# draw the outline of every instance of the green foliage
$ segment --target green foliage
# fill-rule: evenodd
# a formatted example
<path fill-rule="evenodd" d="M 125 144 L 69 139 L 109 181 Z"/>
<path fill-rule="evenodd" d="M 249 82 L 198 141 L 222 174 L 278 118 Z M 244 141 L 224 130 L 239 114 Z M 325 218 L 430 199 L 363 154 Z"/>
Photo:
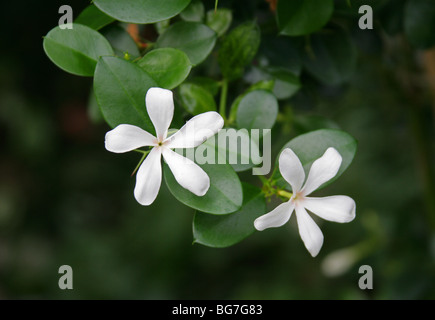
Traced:
<path fill-rule="evenodd" d="M 190 152 L 214 152 L 215 162 L 237 160 L 230 164 L 200 164 L 210 178 L 211 185 L 205 196 L 199 197 L 179 185 L 165 163 L 163 171 L 167 187 L 176 200 L 196 211 L 193 222 L 194 242 L 213 247 L 226 247 L 237 243 L 254 232 L 253 220 L 266 212 L 265 202 L 272 196 L 266 188 L 290 188 L 281 177 L 276 162 L 269 180 L 260 176 L 260 187 L 251 179 L 240 180 L 257 164 L 264 138 L 260 132 L 259 142 L 252 138 L 250 129 L 272 129 L 272 150 L 282 150 L 282 145 L 278 145 L 281 136 L 290 141 L 283 147 L 290 147 L 300 158 L 306 170 L 329 147 L 335 147 L 344 159 L 339 172 L 328 184 L 338 178 L 349 166 L 356 152 L 356 141 L 347 133 L 336 129 L 335 122 L 324 116 L 303 114 L 307 92 L 313 104 L 321 87 L 340 89 L 351 79 L 357 66 L 358 56 L 353 32 L 343 17 L 355 18 L 355 8 L 337 0 L 334 12 L 334 0 L 309 0 L 279 1 L 275 15 L 271 12 L 257 13 L 257 3 L 249 2 L 244 16 L 228 7 L 213 8 L 202 0 L 170 0 L 158 2 L 147 0 L 96 0 L 77 17 L 72 30 L 55 28 L 44 37 L 44 49 L 47 55 L 56 65 L 72 74 L 94 77 L 89 102 L 88 112 L 94 122 L 104 121 L 113 128 L 121 124 L 135 125 L 153 134 L 155 130 L 145 107 L 145 95 L 152 86 L 173 90 L 175 107 L 173 125 L 180 128 L 190 117 L 210 111 L 219 111 L 225 122 L 225 128 L 238 137 L 236 143 L 220 144 L 217 134 Z M 431 41 L 421 26 L 408 23 L 406 27 L 412 43 L 418 46 L 429 46 Z M 423 2 L 409 5 L 408 20 L 416 22 L 410 15 L 423 9 Z M 426 6 L 425 19 L 430 19 L 430 11 Z M 384 1 L 379 1 L 378 11 L 384 7 Z M 249 151 L 242 147 L 243 142 L 250 145 Z"/>
<path fill-rule="evenodd" d="M 193 65 L 196 65 L 204 61 L 211 52 L 216 42 L 216 33 L 210 28 L 203 24 L 195 22 L 187 22 L 181 21 L 170 26 L 158 39 L 156 43 L 156 48 L 162 48 L 169 47 L 178 49 L 186 53 Z"/>
<path fill-rule="evenodd" d="M 294 0 L 292 1 L 278 1 L 277 16 L 278 23 L 281 34 L 291 36 L 297 36 L 310 34 L 320 29 L 328 22 L 332 15 L 334 7 L 334 0 Z"/>
<path fill-rule="evenodd" d="M 116 55 L 120 57 L 125 57 L 126 54 L 130 59 L 137 59 L 140 55 L 139 49 L 134 41 L 124 28 L 118 25 L 112 25 L 114 26 L 109 26 L 101 30 L 102 33 L 107 39 L 110 43 Z"/>
<path fill-rule="evenodd" d="M 75 20 L 75 23 L 85 25 L 95 30 L 98 30 L 115 21 L 115 19 L 107 15 L 101 11 L 93 4 L 83 10 Z"/>
<path fill-rule="evenodd" d="M 216 104 L 214 99 L 211 93 L 202 87 L 196 84 L 192 83 L 185 83 L 180 86 L 179 91 L 181 103 L 185 110 L 191 114 L 195 115 L 209 111 L 216 111 Z"/>
<path fill-rule="evenodd" d="M 353 160 L 357 149 L 357 143 L 354 138 L 344 131 L 331 129 L 321 129 L 301 135 L 293 139 L 283 146 L 282 150 L 287 148 L 291 148 L 299 158 L 303 166 L 306 176 L 308 176 L 309 169 L 314 161 L 322 156 L 328 147 L 333 147 L 339 152 L 342 158 L 342 163 L 338 172 L 333 178 L 321 186 L 319 189 L 324 187 L 330 184 L 339 178 L 342 174 L 349 166 Z M 284 185 L 286 184 L 285 180 L 281 177 L 279 170 L 276 170 L 274 174 L 274 179 L 279 180 L 279 184 Z"/>
<path fill-rule="evenodd" d="M 230 81 L 242 76 L 244 69 L 252 60 L 256 54 L 260 44 L 260 31 L 257 24 L 252 22 L 248 22 L 239 26 L 230 32 L 224 40 L 220 49 L 218 61 L 223 77 Z"/>
<path fill-rule="evenodd" d="M 243 206 L 237 211 L 227 215 L 211 215 L 200 212 L 196 212 L 193 221 L 193 230 L 194 242 L 207 246 L 221 248 L 231 246 L 241 241 L 256 231 L 253 223 L 255 219 L 266 212 L 266 205 L 264 197 L 259 188 L 243 182 Z"/>
<path fill-rule="evenodd" d="M 256 90 L 248 93 L 240 100 L 237 110 L 237 124 L 239 128 L 254 129 L 271 129 L 275 123 L 278 112 L 278 102 L 275 96 L 270 92 L 263 90 Z"/>
<path fill-rule="evenodd" d="M 226 164 L 205 164 L 200 166 L 208 175 L 210 179 L 210 187 L 207 193 L 201 197 L 197 196 L 183 188 L 177 183 L 168 166 L 164 165 L 164 171 L 165 181 L 170 191 L 176 199 L 192 208 L 206 213 L 218 215 L 223 215 L 237 211 L 242 206 L 243 198 L 243 193 L 241 183 L 237 175 L 230 165 Z"/>
<path fill-rule="evenodd" d="M 138 126 L 154 134 L 154 128 L 146 111 L 145 102 L 145 95 L 149 88 L 157 86 L 154 80 L 142 69 L 137 65 L 117 57 L 101 57 L 95 70 L 94 85 L 94 89 L 97 100 L 106 121 L 111 127 L 115 127 L 120 124 L 130 124 Z"/>
<path fill-rule="evenodd" d="M 189 59 L 183 51 L 172 48 L 162 48 L 153 50 L 147 54 L 136 63 L 147 72 L 157 83 L 160 87 L 168 89 L 173 89 L 182 83 L 188 76 L 192 67 Z"/>
<path fill-rule="evenodd" d="M 159 2 L 157 6 L 155 0 L 125 0 L 121 1 L 115 0 L 94 0 L 94 4 L 102 11 L 108 15 L 120 21 L 132 23 L 147 24 L 162 21 L 171 18 L 181 12 L 190 2 L 190 0 L 167 0 Z"/>
<path fill-rule="evenodd" d="M 304 55 L 303 62 L 306 69 L 316 78 L 325 84 L 334 85 L 338 85 L 342 84 L 350 78 L 354 72 L 357 60 L 357 53 L 356 48 L 349 35 L 343 29 L 337 29 L 331 32 L 313 35 L 310 41 L 310 47 Z"/>
<path fill-rule="evenodd" d="M 77 24 L 73 24 L 73 29 L 62 29 L 59 27 L 54 28 L 44 37 L 43 46 L 46 54 L 58 67 L 72 74 L 83 76 L 93 76 L 94 71 L 99 57 L 113 55 L 113 51 L 108 41 L 98 32 L 88 27 Z"/>
<path fill-rule="evenodd" d="M 208 11 L 206 15 L 206 24 L 217 33 L 218 37 L 220 37 L 226 33 L 230 26 L 232 21 L 232 11 L 228 9 L 222 8 L 224 9 L 217 9 L 216 11 L 212 10 Z"/>

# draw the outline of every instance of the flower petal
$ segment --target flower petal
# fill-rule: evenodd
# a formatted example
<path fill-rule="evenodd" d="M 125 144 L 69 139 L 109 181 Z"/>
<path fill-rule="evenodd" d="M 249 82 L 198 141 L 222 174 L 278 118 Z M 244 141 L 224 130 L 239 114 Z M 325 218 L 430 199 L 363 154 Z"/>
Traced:
<path fill-rule="evenodd" d="M 356 206 L 355 201 L 351 198 L 347 196 L 337 195 L 339 196 L 322 197 L 324 198 L 304 197 L 303 203 L 304 207 L 318 216 L 326 220 L 335 222 L 344 223 L 352 221 L 355 217 Z"/>
<path fill-rule="evenodd" d="M 313 257 L 317 256 L 323 244 L 323 234 L 321 230 L 302 205 L 298 204 L 295 208 L 299 233 L 307 249 Z"/>
<path fill-rule="evenodd" d="M 146 158 L 140 167 L 137 173 L 136 178 L 136 185 L 134 190 L 134 194 L 136 199 L 140 204 L 145 205 L 150 205 L 154 201 L 157 196 L 158 192 L 160 188 L 162 178 L 161 157 L 161 148 L 155 147 L 151 151 Z"/>
<path fill-rule="evenodd" d="M 178 183 L 184 188 L 190 191 L 196 195 L 201 196 L 205 195 L 208 190 L 210 186 L 210 180 L 206 172 L 200 167 L 191 160 L 187 158 L 182 156 L 175 152 L 163 146 L 162 151 L 163 156 L 175 178 Z"/>
<path fill-rule="evenodd" d="M 257 230 L 262 231 L 268 228 L 279 227 L 285 224 L 290 218 L 294 208 L 293 202 L 289 201 L 281 204 L 275 208 L 275 209 L 268 213 L 259 217 L 254 221 L 254 225 Z"/>
<path fill-rule="evenodd" d="M 285 148 L 287 149 L 283 150 L 279 158 L 279 169 L 282 176 L 287 182 L 291 185 L 293 193 L 296 193 L 300 191 L 305 178 L 305 175 L 303 167 L 298 157 L 290 148 Z"/>
<path fill-rule="evenodd" d="M 214 135 L 223 127 L 224 123 L 222 116 L 217 113 L 218 112 L 210 111 L 198 115 L 190 119 L 180 130 L 167 139 L 166 146 L 170 148 L 190 148 L 195 147 L 201 144 L 206 140 Z"/>
<path fill-rule="evenodd" d="M 308 195 L 312 192 L 318 188 L 323 184 L 333 178 L 337 173 L 340 167 L 342 160 L 341 156 L 336 149 L 332 148 L 328 148 L 325 152 L 321 157 L 314 161 L 310 169 L 307 180 L 302 190 L 303 195 Z"/>
<path fill-rule="evenodd" d="M 147 93 L 145 98 L 146 102 L 146 106 L 148 114 L 155 128 L 157 137 L 161 142 L 166 138 L 168 129 L 172 120 L 174 111 L 174 107 L 173 96 L 172 91 L 166 89 L 158 88 L 150 88 Z"/>
<path fill-rule="evenodd" d="M 126 152 L 145 146 L 156 146 L 156 138 L 149 133 L 139 127 L 127 124 L 121 124 L 112 130 L 106 133 L 105 138 L 105 148 L 109 151 L 116 153 L 122 153 Z"/>

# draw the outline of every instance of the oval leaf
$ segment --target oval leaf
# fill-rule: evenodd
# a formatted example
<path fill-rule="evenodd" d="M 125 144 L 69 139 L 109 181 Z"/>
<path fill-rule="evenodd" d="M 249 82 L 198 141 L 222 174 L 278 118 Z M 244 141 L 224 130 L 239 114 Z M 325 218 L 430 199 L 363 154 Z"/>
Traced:
<path fill-rule="evenodd" d="M 294 0 L 290 1 L 278 1 L 277 10 L 277 17 L 279 29 L 283 35 L 294 36 L 306 35 L 321 29 L 329 20 L 331 18 L 334 8 L 334 4 L 333 0 Z"/>
<path fill-rule="evenodd" d="M 307 52 L 303 60 L 305 68 L 317 79 L 327 85 L 339 85 L 348 80 L 354 72 L 357 60 L 357 51 L 355 46 L 348 34 L 340 29 L 338 29 L 334 32 L 314 35 L 311 39 L 311 52 Z"/>
<path fill-rule="evenodd" d="M 94 86 L 94 91 L 99 105 L 106 121 L 111 127 L 115 127 L 120 124 L 129 124 L 138 126 L 151 133 L 154 134 L 155 130 L 146 111 L 145 102 L 145 97 L 148 90 L 152 87 L 158 86 L 154 80 L 144 71 L 136 65 L 123 59 L 115 57 L 104 57 L 99 60 L 95 71 Z"/>
<path fill-rule="evenodd" d="M 182 105 L 190 114 L 195 115 L 209 111 L 216 111 L 216 104 L 212 94 L 202 87 L 198 85 L 191 83 L 185 83 L 180 86 L 179 91 L 180 96 Z"/>
<path fill-rule="evenodd" d="M 115 19 L 107 15 L 101 11 L 94 5 L 90 5 L 84 9 L 76 19 L 74 23 L 85 25 L 95 30 L 98 30 L 107 25 L 115 21 Z"/>
<path fill-rule="evenodd" d="M 180 13 L 180 17 L 184 20 L 187 21 L 196 22 L 200 22 L 204 19 L 205 13 L 205 9 L 203 3 L 199 0 L 193 0 L 186 9 L 185 9 Z"/>
<path fill-rule="evenodd" d="M 109 26 L 101 30 L 102 34 L 106 37 L 109 42 L 114 50 L 116 55 L 120 57 L 124 57 L 127 55 L 131 60 L 135 59 L 140 56 L 140 53 L 137 45 L 133 39 L 130 35 L 125 29 L 118 25 L 112 25 L 114 26 Z"/>
<path fill-rule="evenodd" d="M 93 76 L 99 56 L 109 56 L 114 54 L 112 48 L 107 40 L 98 32 L 86 26 L 78 24 L 73 24 L 73 29 L 61 29 L 59 26 L 53 29 L 44 37 L 43 46 L 45 52 L 52 62 L 64 71 L 81 76 Z"/>
<path fill-rule="evenodd" d="M 218 62 L 224 77 L 228 80 L 234 80 L 243 75 L 244 68 L 250 63 L 257 53 L 260 43 L 261 36 L 259 28 L 257 24 L 252 22 L 247 22 L 239 26 L 230 32 L 225 38 L 219 51 Z"/>
<path fill-rule="evenodd" d="M 229 28 L 231 24 L 232 20 L 232 11 L 229 9 L 222 8 L 222 9 L 208 11 L 206 17 L 206 24 L 217 33 L 218 37 L 222 36 Z"/>
<path fill-rule="evenodd" d="M 156 5 L 156 0 L 94 0 L 94 4 L 102 11 L 108 15 L 120 21 L 131 23 L 144 24 L 149 24 L 168 19 L 173 17 L 185 9 L 191 1 L 189 0 L 169 0 L 161 1 Z"/>
<path fill-rule="evenodd" d="M 207 173 L 210 179 L 210 187 L 207 193 L 201 197 L 197 196 L 180 186 L 175 179 L 166 163 L 164 169 L 165 181 L 170 191 L 177 200 L 190 207 L 203 212 L 217 215 L 226 214 L 237 211 L 241 207 L 243 200 L 242 186 L 237 175 L 230 165 L 224 164 L 204 164 L 199 166 Z"/>
<path fill-rule="evenodd" d="M 312 163 L 316 160 L 321 157 L 328 148 L 331 147 L 335 148 L 340 154 L 342 158 L 342 163 L 337 175 L 320 187 L 319 189 L 328 185 L 338 179 L 341 175 L 349 166 L 353 160 L 357 149 L 357 142 L 353 137 L 344 131 L 332 129 L 323 129 L 314 131 L 298 136 L 286 144 L 282 149 L 291 148 L 299 158 L 303 166 L 307 178 Z M 281 176 L 277 167 L 274 175 L 280 185 L 285 185 L 290 188 L 285 180 Z M 278 163 L 278 158 L 276 164 Z"/>
<path fill-rule="evenodd" d="M 193 222 L 193 230 L 194 242 L 211 247 L 218 247 L 216 248 L 228 247 L 241 241 L 255 232 L 254 224 L 254 220 L 266 212 L 266 204 L 265 199 L 259 188 L 243 182 L 243 206 L 236 212 L 226 215 L 217 216 L 196 211 Z"/>
<path fill-rule="evenodd" d="M 237 125 L 239 128 L 254 129 L 271 129 L 275 123 L 278 113 L 278 103 L 276 97 L 270 92 L 263 90 L 256 90 L 246 94 L 240 101 L 237 108 Z"/>
<path fill-rule="evenodd" d="M 215 44 L 217 36 L 213 30 L 201 23 L 180 21 L 171 26 L 157 39 L 156 46 L 158 48 L 164 48 L 169 47 L 178 49 L 186 53 L 193 65 L 196 65 L 202 62 L 211 52 Z"/>
<path fill-rule="evenodd" d="M 191 64 L 189 59 L 185 53 L 177 49 L 171 48 L 163 48 L 159 49 L 153 50 L 147 54 L 140 60 L 136 63 L 144 70 L 157 82 L 160 87 L 168 89 L 173 89 L 183 82 L 189 74 L 191 70 Z"/>

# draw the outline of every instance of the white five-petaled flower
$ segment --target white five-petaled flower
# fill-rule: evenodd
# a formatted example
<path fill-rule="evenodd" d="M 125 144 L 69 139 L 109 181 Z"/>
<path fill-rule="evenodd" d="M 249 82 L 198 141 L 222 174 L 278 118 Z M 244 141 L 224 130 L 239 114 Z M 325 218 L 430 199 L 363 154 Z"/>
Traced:
<path fill-rule="evenodd" d="M 191 160 L 171 150 L 175 148 L 191 148 L 196 147 L 215 134 L 223 127 L 224 120 L 217 112 L 207 112 L 196 116 L 189 120 L 181 129 L 171 136 L 167 137 L 169 127 L 173 117 L 174 110 L 173 95 L 170 90 L 159 88 L 150 88 L 146 94 L 145 101 L 148 114 L 155 128 L 156 137 L 139 127 L 123 123 L 107 133 L 105 137 L 105 146 L 108 151 L 122 153 L 130 151 L 146 146 L 153 147 L 137 171 L 134 193 L 136 200 L 143 205 L 149 205 L 156 199 L 161 183 L 162 178 L 161 155 L 165 159 L 177 182 L 183 187 L 198 196 L 204 196 L 210 186 L 210 180 L 205 171 Z"/>
<path fill-rule="evenodd" d="M 256 229 L 261 231 L 267 228 L 283 226 L 290 218 L 294 209 L 296 213 L 297 223 L 300 235 L 307 249 L 313 257 L 317 256 L 323 244 L 323 233 L 315 222 L 307 212 L 307 210 L 326 220 L 336 222 L 343 223 L 352 221 L 355 217 L 356 206 L 354 201 L 351 197 L 341 195 L 317 198 L 307 196 L 336 175 L 341 165 L 342 157 L 335 148 L 328 148 L 322 157 L 313 162 L 304 186 L 305 175 L 303 167 L 299 159 L 291 149 L 287 148 L 281 154 L 279 158 L 279 169 L 283 178 L 289 183 L 293 191 L 292 197 L 286 202 L 280 205 L 270 212 L 256 219 L 254 223 Z"/>

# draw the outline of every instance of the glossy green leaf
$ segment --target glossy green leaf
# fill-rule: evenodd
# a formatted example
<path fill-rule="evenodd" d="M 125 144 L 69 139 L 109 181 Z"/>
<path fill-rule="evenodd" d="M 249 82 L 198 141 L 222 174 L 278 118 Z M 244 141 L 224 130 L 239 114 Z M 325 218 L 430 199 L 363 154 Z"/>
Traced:
<path fill-rule="evenodd" d="M 237 175 L 230 165 L 226 164 L 204 164 L 199 166 L 207 173 L 210 179 L 210 188 L 204 196 L 200 197 L 195 195 L 178 184 L 168 166 L 164 164 L 164 173 L 165 181 L 170 191 L 177 200 L 190 207 L 203 212 L 217 215 L 226 214 L 237 211 L 242 205 L 243 199 L 243 195 L 241 183 Z"/>
<path fill-rule="evenodd" d="M 275 123 L 278 113 L 278 103 L 276 97 L 270 92 L 263 90 L 258 90 L 247 93 L 241 100 L 238 105 L 237 112 L 237 125 L 239 128 L 254 129 L 271 129 Z"/>
<path fill-rule="evenodd" d="M 254 160 L 259 163 L 261 159 L 253 158 L 253 153 L 255 157 L 260 154 L 259 149 L 258 142 L 251 138 L 248 130 L 246 129 L 237 130 L 233 128 L 226 128 L 207 140 L 203 144 L 196 148 L 195 152 L 201 155 L 205 154 L 203 158 L 213 158 L 215 163 L 226 163 L 231 165 L 236 172 L 239 172 L 247 170 L 255 166 Z M 208 155 L 209 151 L 213 156 Z"/>
<path fill-rule="evenodd" d="M 317 79 L 327 85 L 339 85 L 348 80 L 352 75 L 355 69 L 357 60 L 357 50 L 350 36 L 343 29 L 337 29 L 331 32 L 313 35 L 311 38 L 311 50 L 305 53 L 303 60 L 305 68 Z"/>
<path fill-rule="evenodd" d="M 207 214 L 200 212 L 196 212 L 193 221 L 193 230 L 194 242 L 207 246 L 220 248 L 232 246 L 246 238 L 255 232 L 254 224 L 254 220 L 266 212 L 266 204 L 265 199 L 259 188 L 243 182 L 243 205 L 238 211 L 227 215 L 220 216 Z"/>
<path fill-rule="evenodd" d="M 44 37 L 43 46 L 45 52 L 52 62 L 64 71 L 81 76 L 93 76 L 97 61 L 100 56 L 109 56 L 114 54 L 113 50 L 109 43 L 100 33 L 86 26 L 78 24 L 73 24 L 73 29 L 61 29 L 57 27 L 53 29 Z"/>
<path fill-rule="evenodd" d="M 111 23 L 115 21 L 115 19 L 107 15 L 101 11 L 93 4 L 85 8 L 76 19 L 74 23 L 85 25 L 95 30 L 98 30 Z"/>
<path fill-rule="evenodd" d="M 417 48 L 426 49 L 435 45 L 435 2 L 431 0 L 414 0 L 412 1 L 408 1 L 405 7 L 404 24 L 405 33 L 410 42 Z"/>
<path fill-rule="evenodd" d="M 218 62 L 223 75 L 228 80 L 234 80 L 243 75 L 244 69 L 247 65 L 251 63 L 257 52 L 260 44 L 261 37 L 259 28 L 257 24 L 252 22 L 247 22 L 239 26 L 230 32 L 225 38 L 219 51 Z"/>
<path fill-rule="evenodd" d="M 211 52 L 216 42 L 217 34 L 211 29 L 202 23 L 180 21 L 171 26 L 157 39 L 156 46 L 158 48 L 162 48 L 169 47 L 178 49 L 186 53 L 193 65 L 196 65 L 204 61 Z"/>
<path fill-rule="evenodd" d="M 152 87 L 158 86 L 154 80 L 140 67 L 133 63 L 117 57 L 104 57 L 99 60 L 95 71 L 94 84 L 94 92 L 104 117 L 106 121 L 111 127 L 115 127 L 120 124 L 130 124 L 138 126 L 153 134 L 155 131 L 153 126 L 146 111 L 145 98 L 147 91 Z"/>
<path fill-rule="evenodd" d="M 320 130 L 314 131 L 298 136 L 283 146 L 282 151 L 286 148 L 291 148 L 299 158 L 303 166 L 307 178 L 307 176 L 312 164 L 316 159 L 320 158 L 329 147 L 335 148 L 340 154 L 342 158 L 342 164 L 336 176 L 321 186 L 321 189 L 338 179 L 341 175 L 349 166 L 353 160 L 357 149 L 357 141 L 350 135 L 344 131 L 332 129 L 322 129 Z M 279 184 L 289 187 L 285 180 L 281 176 L 278 169 L 274 172 L 274 177 L 277 178 Z M 277 158 L 276 166 L 278 162 Z"/>
<path fill-rule="evenodd" d="M 133 39 L 127 31 L 122 27 L 118 25 L 111 25 L 101 30 L 101 32 L 107 39 L 111 45 L 114 50 L 116 55 L 123 58 L 127 57 L 132 60 L 137 59 L 140 55 L 140 53 L 137 45 Z"/>
<path fill-rule="evenodd" d="M 157 83 L 161 88 L 172 89 L 176 87 L 186 79 L 190 72 L 192 67 L 189 59 L 183 51 L 172 48 L 162 48 L 153 50 L 145 55 L 145 56 L 136 63 L 149 74 Z"/>
<path fill-rule="evenodd" d="M 222 8 L 222 9 L 208 11 L 206 15 L 206 24 L 217 33 L 218 37 L 219 37 L 226 33 L 230 26 L 232 21 L 232 11 L 229 9 Z"/>
<path fill-rule="evenodd" d="M 216 111 L 216 104 L 212 94 L 202 87 L 198 85 L 191 83 L 185 83 L 180 86 L 179 91 L 182 106 L 187 110 L 190 114 L 195 115 L 209 111 Z"/>
<path fill-rule="evenodd" d="M 171 18 L 183 11 L 189 4 L 191 0 L 167 0 L 161 1 L 157 4 L 155 0 L 94 0 L 94 4 L 102 11 L 108 15 L 120 21 L 131 23 L 144 24 L 148 24 L 153 23 Z"/>
<path fill-rule="evenodd" d="M 284 1 L 278 1 L 277 10 L 277 17 L 279 29 L 283 35 L 294 36 L 306 35 L 321 29 L 329 20 L 331 18 L 334 8 L 334 0 L 300 0 Z"/>
<path fill-rule="evenodd" d="M 180 14 L 180 16 L 184 21 L 197 22 L 202 22 L 205 16 L 205 11 L 204 4 L 199 0 L 193 0 L 188 6 L 187 8 L 183 10 Z"/>

